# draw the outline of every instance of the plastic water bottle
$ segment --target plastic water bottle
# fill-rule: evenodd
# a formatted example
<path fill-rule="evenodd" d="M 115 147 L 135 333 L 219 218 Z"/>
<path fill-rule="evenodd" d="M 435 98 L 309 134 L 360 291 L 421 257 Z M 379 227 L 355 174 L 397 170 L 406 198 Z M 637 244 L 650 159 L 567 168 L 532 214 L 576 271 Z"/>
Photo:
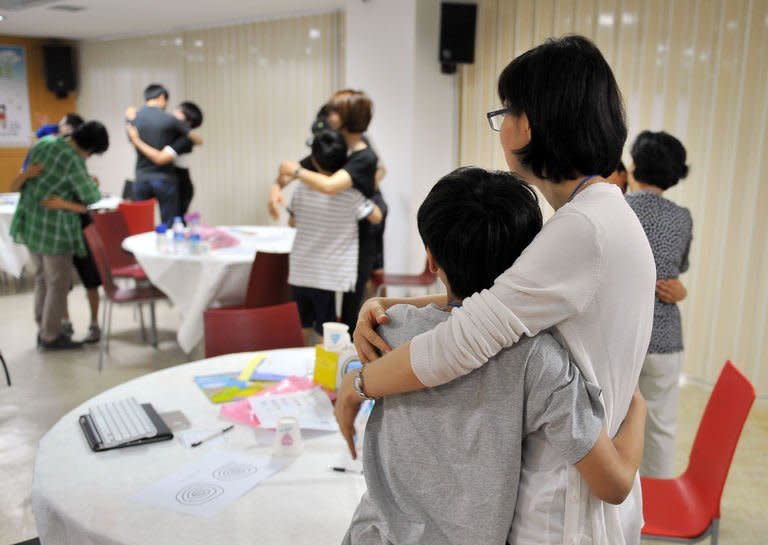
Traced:
<path fill-rule="evenodd" d="M 179 254 L 184 253 L 185 240 L 185 236 L 184 225 L 180 216 L 174 218 L 172 227 L 173 237 L 173 247 L 174 253 Z"/>
<path fill-rule="evenodd" d="M 200 214 L 197 212 L 193 212 L 186 216 L 189 227 L 189 249 L 191 254 L 198 254 L 202 253 L 200 226 Z"/>
<path fill-rule="evenodd" d="M 155 228 L 156 238 L 156 245 L 158 253 L 167 253 L 168 249 L 168 245 L 167 226 L 164 224 L 160 224 Z"/>

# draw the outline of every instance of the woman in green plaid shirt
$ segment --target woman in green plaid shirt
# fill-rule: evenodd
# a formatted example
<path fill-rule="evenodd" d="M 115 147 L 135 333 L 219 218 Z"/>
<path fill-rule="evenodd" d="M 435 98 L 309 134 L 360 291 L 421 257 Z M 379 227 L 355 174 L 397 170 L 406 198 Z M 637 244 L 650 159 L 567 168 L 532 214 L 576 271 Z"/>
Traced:
<path fill-rule="evenodd" d="M 54 196 L 67 201 L 75 201 L 87 205 L 100 199 L 100 192 L 86 170 L 85 161 L 89 156 L 105 152 L 109 144 L 107 130 L 100 122 L 92 121 L 82 125 L 66 138 L 50 136 L 42 139 L 30 151 L 30 165 L 42 165 L 42 171 L 23 186 L 18 206 L 12 222 L 10 232 L 15 241 L 28 247 L 37 270 L 35 280 L 35 318 L 39 328 L 38 341 L 43 349 L 61 349 L 78 348 L 83 344 L 73 342 L 69 336 L 60 332 L 60 326 L 71 281 L 71 263 L 73 255 L 84 255 L 86 251 L 81 232 L 80 218 L 74 212 L 47 208 L 41 202 Z"/>

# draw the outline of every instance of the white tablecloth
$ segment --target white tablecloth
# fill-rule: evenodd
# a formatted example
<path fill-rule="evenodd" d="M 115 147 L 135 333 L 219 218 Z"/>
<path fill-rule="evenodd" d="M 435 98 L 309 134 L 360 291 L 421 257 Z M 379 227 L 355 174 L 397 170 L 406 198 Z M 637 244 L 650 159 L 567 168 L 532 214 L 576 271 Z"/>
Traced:
<path fill-rule="evenodd" d="M 223 228 L 241 241 L 238 246 L 211 251 L 203 255 L 175 254 L 171 252 L 160 252 L 157 247 L 157 238 L 153 232 L 127 237 L 123 243 L 123 248 L 133 254 L 153 284 L 164 292 L 181 314 L 181 322 L 177 335 L 179 346 L 189 354 L 203 337 L 203 313 L 208 307 L 239 305 L 244 301 L 251 266 L 257 251 L 288 253 L 292 247 L 295 230 L 287 227 L 259 226 L 240 226 Z"/>
<path fill-rule="evenodd" d="M 26 246 L 14 243 L 9 233 L 11 222 L 16 209 L 20 193 L 1 193 L 0 198 L 0 269 L 5 271 L 16 277 L 20 277 L 23 267 L 29 260 L 29 253 Z M 88 207 L 93 210 L 116 209 L 121 200 L 119 197 L 105 197 Z"/>
<path fill-rule="evenodd" d="M 15 212 L 19 196 L 19 193 L 2 193 L 0 196 L 0 269 L 7 272 L 15 277 L 20 277 L 23 267 L 28 261 L 30 256 L 26 246 L 16 244 L 12 239 L 9 233 L 13 216 Z"/>
<path fill-rule="evenodd" d="M 133 396 L 141 403 L 151 402 L 158 412 L 181 410 L 194 428 L 215 429 L 227 424 L 217 416 L 220 406 L 211 404 L 193 382 L 194 376 L 242 369 L 252 355 L 234 354 L 178 366 L 144 376 L 102 393 L 67 414 L 41 439 L 35 462 L 32 496 L 32 505 L 42 545 L 138 545 L 287 544 L 340 544 L 365 487 L 363 477 L 357 474 L 332 472 L 328 467 L 338 463 L 346 448 L 340 433 L 305 438 L 304 451 L 292 465 L 261 483 L 212 519 L 196 518 L 130 501 L 129 497 L 209 452 L 211 447 L 186 448 L 176 439 L 169 441 L 97 453 L 90 450 L 78 425 L 78 417 L 96 403 Z M 225 436 L 227 450 L 256 456 L 270 455 L 272 449 L 256 445 L 252 429 L 239 425 Z"/>

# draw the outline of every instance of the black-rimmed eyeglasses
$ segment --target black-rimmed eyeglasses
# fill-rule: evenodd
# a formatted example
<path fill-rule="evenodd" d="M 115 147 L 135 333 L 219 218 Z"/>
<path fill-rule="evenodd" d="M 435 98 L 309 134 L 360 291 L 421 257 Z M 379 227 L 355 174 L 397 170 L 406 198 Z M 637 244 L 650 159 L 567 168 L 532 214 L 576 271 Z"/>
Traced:
<path fill-rule="evenodd" d="M 487 112 L 486 116 L 489 123 L 491 129 L 499 133 L 503 122 L 504 116 L 511 111 L 507 108 L 504 108 L 488 112 Z"/>

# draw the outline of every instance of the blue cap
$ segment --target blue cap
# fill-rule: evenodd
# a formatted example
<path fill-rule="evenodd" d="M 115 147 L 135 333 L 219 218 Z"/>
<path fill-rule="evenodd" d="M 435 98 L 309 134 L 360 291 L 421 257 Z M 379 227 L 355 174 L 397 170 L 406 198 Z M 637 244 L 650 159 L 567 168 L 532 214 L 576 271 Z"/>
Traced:
<path fill-rule="evenodd" d="M 160 224 L 155 228 L 155 232 L 159 234 L 163 234 L 167 232 L 167 226 L 164 224 Z"/>

